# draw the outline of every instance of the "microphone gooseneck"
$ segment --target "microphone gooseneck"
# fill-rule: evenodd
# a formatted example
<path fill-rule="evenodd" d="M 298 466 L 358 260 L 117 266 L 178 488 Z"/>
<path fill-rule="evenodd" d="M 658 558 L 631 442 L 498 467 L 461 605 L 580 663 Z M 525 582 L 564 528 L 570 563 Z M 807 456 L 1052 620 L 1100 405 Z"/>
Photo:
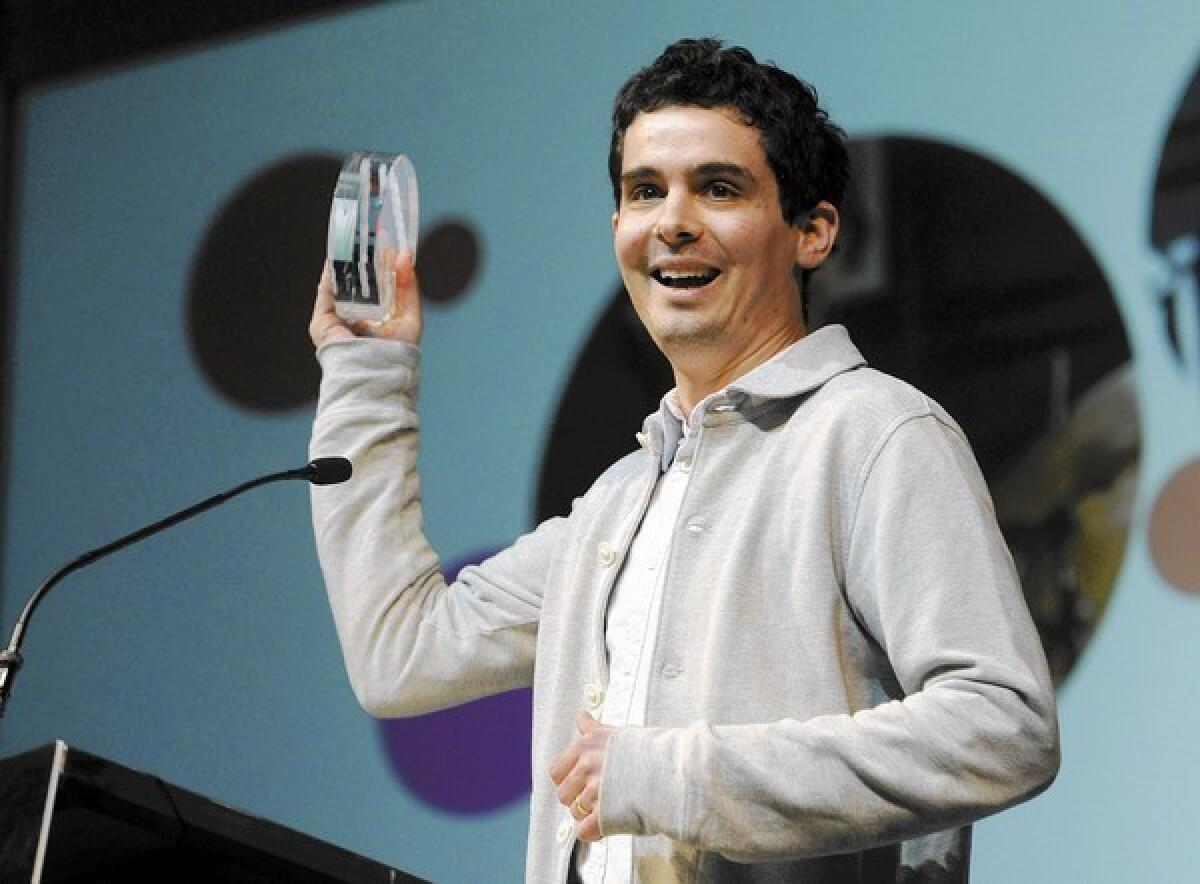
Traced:
<path fill-rule="evenodd" d="M 312 461 L 304 467 L 260 476 L 213 496 L 98 548 L 83 554 L 57 569 L 29 598 L 14 627 L 9 644 L 0 654 L 0 718 L 3 717 L 16 673 L 24 663 L 20 650 L 29 621 L 34 611 L 53 586 L 71 573 L 87 566 L 121 549 L 202 513 L 256 487 L 278 481 L 302 479 L 316 485 L 339 484 L 352 476 L 352 464 L 348 459 L 341 457 L 322 457 Z"/>

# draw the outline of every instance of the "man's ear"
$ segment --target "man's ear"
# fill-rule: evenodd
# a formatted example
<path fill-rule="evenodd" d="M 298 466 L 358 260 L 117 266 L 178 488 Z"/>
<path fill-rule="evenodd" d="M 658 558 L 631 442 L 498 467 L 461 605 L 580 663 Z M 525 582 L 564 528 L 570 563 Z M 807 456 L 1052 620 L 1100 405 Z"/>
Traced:
<path fill-rule="evenodd" d="M 840 219 L 837 208 L 827 201 L 823 200 L 804 214 L 798 225 L 800 233 L 797 239 L 796 265 L 807 270 L 815 269 L 827 259 L 833 248 L 839 231 Z"/>
<path fill-rule="evenodd" d="M 618 220 L 619 214 L 619 210 L 614 210 L 611 220 L 612 224 L 612 229 L 615 236 Z"/>

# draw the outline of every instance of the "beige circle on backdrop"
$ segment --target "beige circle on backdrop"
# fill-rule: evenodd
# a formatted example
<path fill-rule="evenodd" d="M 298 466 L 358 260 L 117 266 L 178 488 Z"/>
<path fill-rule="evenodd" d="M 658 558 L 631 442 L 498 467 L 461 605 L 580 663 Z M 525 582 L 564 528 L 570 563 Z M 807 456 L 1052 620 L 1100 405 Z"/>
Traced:
<path fill-rule="evenodd" d="M 1200 594 L 1200 460 L 1192 460 L 1173 474 L 1158 495 L 1151 515 L 1149 531 L 1149 545 L 1153 562 L 1164 579 L 1175 587 L 1186 592 Z"/>

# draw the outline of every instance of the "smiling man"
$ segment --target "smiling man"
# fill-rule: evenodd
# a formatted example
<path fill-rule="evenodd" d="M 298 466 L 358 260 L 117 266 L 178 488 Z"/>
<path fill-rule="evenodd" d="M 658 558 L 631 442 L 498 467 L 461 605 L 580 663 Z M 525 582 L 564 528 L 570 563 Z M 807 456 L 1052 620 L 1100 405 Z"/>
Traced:
<path fill-rule="evenodd" d="M 982 479 L 962 432 L 943 410 L 917 390 L 868 368 L 843 328 L 807 329 L 801 282 L 828 257 L 836 240 L 848 165 L 842 135 L 818 106 L 812 89 L 780 69 L 712 40 L 683 40 L 629 80 L 616 98 L 611 155 L 614 248 L 632 305 L 673 368 L 676 385 L 644 424 L 637 449 L 605 472 L 565 518 L 552 520 L 447 586 L 421 530 L 415 405 L 421 320 L 411 260 L 396 266 L 401 313 L 391 324 L 345 326 L 333 311 L 328 272 L 320 285 L 311 330 L 324 371 L 311 454 L 348 454 L 356 464 L 354 482 L 312 490 L 318 547 L 351 680 L 364 707 L 378 716 L 413 715 L 527 684 L 534 687 L 533 770 L 527 874 L 529 882 L 958 882 L 967 880 L 970 822 L 1029 797 L 1046 786 L 1059 764 L 1054 698 L 1044 660 Z"/>
<path fill-rule="evenodd" d="M 785 217 L 775 176 L 768 163 L 759 130 L 743 122 L 736 108 L 675 105 L 639 114 L 623 133 L 621 148 L 622 166 L 613 223 L 615 249 L 625 284 L 638 315 L 675 370 L 678 398 L 686 411 L 711 392 L 717 391 L 803 337 L 806 332 L 794 269 L 815 269 L 828 255 L 837 233 L 837 209 L 823 199 L 794 224 Z"/>

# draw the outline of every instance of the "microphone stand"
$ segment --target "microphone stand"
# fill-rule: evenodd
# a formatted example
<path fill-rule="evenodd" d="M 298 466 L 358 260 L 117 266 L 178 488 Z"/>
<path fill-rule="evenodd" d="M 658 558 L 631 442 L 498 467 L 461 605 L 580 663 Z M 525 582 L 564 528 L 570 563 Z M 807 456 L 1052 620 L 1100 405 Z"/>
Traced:
<path fill-rule="evenodd" d="M 6 649 L 0 652 L 0 718 L 3 718 L 16 674 L 24 662 L 20 651 L 30 618 L 38 606 L 53 587 L 68 575 L 132 544 L 202 513 L 256 487 L 277 481 L 303 479 L 317 485 L 336 484 L 349 479 L 352 471 L 350 462 L 340 456 L 315 459 L 304 467 L 268 474 L 245 482 L 231 489 L 213 496 L 98 548 L 83 554 L 59 568 L 31 595 L 17 621 Z"/>

